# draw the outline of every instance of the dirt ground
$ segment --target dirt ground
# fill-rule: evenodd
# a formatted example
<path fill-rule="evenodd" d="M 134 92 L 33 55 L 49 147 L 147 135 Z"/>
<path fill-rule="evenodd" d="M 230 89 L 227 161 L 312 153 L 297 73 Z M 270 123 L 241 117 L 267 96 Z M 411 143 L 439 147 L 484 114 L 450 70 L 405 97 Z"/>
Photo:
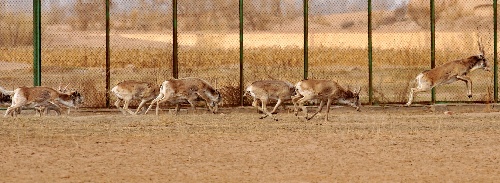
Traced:
<path fill-rule="evenodd" d="M 27 111 L 17 118 L 0 118 L 0 125 L 0 182 L 417 182 L 492 182 L 500 180 L 500 133 L 499 106 L 470 105 L 464 106 L 366 107 L 359 113 L 348 107 L 332 108 L 329 122 L 324 121 L 325 113 L 309 121 L 300 119 L 285 110 L 276 115 L 280 120 L 260 119 L 255 110 L 248 108 L 223 108 L 220 114 L 211 114 L 201 111 L 181 111 L 177 116 L 164 112 L 159 116 L 151 115 L 125 116 L 118 112 L 93 111 L 89 110 L 72 111 L 71 115 L 38 117 Z"/>

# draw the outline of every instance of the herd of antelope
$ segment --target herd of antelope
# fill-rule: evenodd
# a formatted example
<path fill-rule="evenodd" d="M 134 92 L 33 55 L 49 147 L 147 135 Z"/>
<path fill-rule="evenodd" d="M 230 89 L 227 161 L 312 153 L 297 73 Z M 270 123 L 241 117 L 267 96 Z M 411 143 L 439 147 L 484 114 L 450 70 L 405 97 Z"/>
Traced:
<path fill-rule="evenodd" d="M 305 119 L 310 120 L 321 111 L 325 103 L 327 110 L 325 120 L 328 120 L 328 114 L 331 103 L 348 105 L 359 111 L 361 106 L 359 96 L 361 87 L 352 90 L 344 88 L 336 82 L 331 80 L 309 79 L 300 81 L 294 85 L 290 82 L 277 80 L 269 80 L 255 81 L 246 88 L 245 95 L 253 98 L 252 105 L 264 114 L 261 119 L 268 117 L 277 120 L 273 114 L 277 113 L 278 107 L 285 101 L 291 101 L 294 106 L 294 113 L 297 117 L 300 109 Z M 110 90 L 118 98 L 114 104 L 123 114 L 131 114 L 136 115 L 142 113 L 147 114 L 156 103 L 156 115 L 158 115 L 160 104 L 166 102 L 176 105 L 175 112 L 179 111 L 181 103 L 189 102 L 193 110 L 196 110 L 196 102 L 202 101 L 211 112 L 216 113 L 222 100 L 221 93 L 207 82 L 198 78 L 191 77 L 187 78 L 166 80 L 159 86 L 146 82 L 127 80 L 119 83 Z M 10 92 L 0 86 L 0 102 L 11 102 L 11 106 L 7 108 L 4 117 L 20 114 L 22 107 L 34 107 L 39 115 L 45 114 L 54 109 L 59 116 L 61 110 L 60 105 L 68 107 L 68 114 L 70 108 L 77 108 L 83 101 L 83 97 L 78 91 L 69 91 L 60 87 L 56 89 L 39 86 L 35 87 L 20 87 Z M 449 84 L 459 80 L 464 81 L 467 88 L 467 96 L 472 98 L 472 80 L 466 75 L 475 70 L 480 69 L 490 71 L 480 39 L 478 38 L 479 54 L 462 59 L 451 61 L 430 70 L 423 71 L 416 76 L 417 87 L 410 89 L 408 101 L 405 106 L 411 106 L 415 93 L 426 91 L 440 85 Z M 312 100 L 319 101 L 318 109 L 309 117 L 305 103 Z M 135 112 L 127 108 L 132 100 L 141 100 Z M 267 105 L 270 100 L 277 100 L 272 111 L 268 111 Z M 149 107 L 145 107 L 149 101 Z M 257 105 L 260 100 L 261 106 Z M 123 106 L 119 105 L 123 102 Z"/>

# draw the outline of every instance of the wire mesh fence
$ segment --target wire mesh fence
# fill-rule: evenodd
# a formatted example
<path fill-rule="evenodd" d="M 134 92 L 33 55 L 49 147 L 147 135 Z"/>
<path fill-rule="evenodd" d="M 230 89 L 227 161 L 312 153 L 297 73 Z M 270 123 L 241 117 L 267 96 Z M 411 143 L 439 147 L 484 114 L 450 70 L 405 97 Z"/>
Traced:
<path fill-rule="evenodd" d="M 139 80 L 159 84 L 164 80 L 176 77 L 200 77 L 222 90 L 226 105 L 242 105 L 242 88 L 254 81 L 268 79 L 278 79 L 295 83 L 305 78 L 316 79 L 331 79 L 348 88 L 362 87 L 361 98 L 363 103 L 405 103 L 416 76 L 423 71 L 450 61 L 478 54 L 478 40 L 484 45 L 487 59 L 491 67 L 496 66 L 495 0 L 468 1 L 464 0 L 428 0 L 412 1 L 396 0 L 370 1 L 342 1 L 338 0 L 316 1 L 288 0 L 185 0 L 181 1 L 151 0 L 80 0 L 64 1 L 48 0 L 41 3 L 41 40 L 42 85 L 53 87 L 63 86 L 81 91 L 85 97 L 85 107 L 109 107 L 109 88 L 124 80 Z M 10 90 L 23 86 L 32 86 L 36 77 L 33 67 L 35 61 L 33 44 L 34 34 L 32 25 L 36 24 L 33 2 L 13 0 L 0 0 L 0 86 Z M 497 98 L 496 70 L 492 72 L 475 71 L 470 74 L 473 84 L 473 98 L 468 99 L 464 82 L 457 82 L 436 88 L 435 100 L 447 102 L 491 102 Z M 416 95 L 415 102 L 430 102 L 433 96 L 430 91 Z M 106 10 L 107 2 L 109 6 L 109 15 Z M 243 100 L 244 104 L 248 105 L 248 100 Z"/>
<path fill-rule="evenodd" d="M 25 3 L 9 1 L 9 2 L 0 2 L 0 71 L 1 75 L 0 86 L 8 90 L 13 90 L 19 86 L 29 86 L 33 84 L 33 50 L 32 46 L 33 38 L 33 21 L 32 17 L 33 11 L 33 7 L 31 3 Z M 10 9 L 18 5 L 18 3 L 22 4 L 14 9 Z"/>

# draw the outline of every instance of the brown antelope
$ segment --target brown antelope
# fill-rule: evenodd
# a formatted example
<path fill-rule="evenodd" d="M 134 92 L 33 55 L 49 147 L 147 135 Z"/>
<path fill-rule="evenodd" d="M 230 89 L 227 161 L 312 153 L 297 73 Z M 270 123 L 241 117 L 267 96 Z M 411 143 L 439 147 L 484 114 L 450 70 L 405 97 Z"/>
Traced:
<path fill-rule="evenodd" d="M 305 115 L 305 119 L 308 120 L 312 119 L 315 115 L 321 111 L 326 100 L 327 109 L 326 116 L 325 120 L 328 121 L 328 115 L 330 106 L 332 102 L 349 105 L 353 107 L 358 111 L 360 111 L 360 105 L 359 97 L 360 87 L 356 90 L 352 91 L 342 88 L 339 84 L 334 81 L 328 80 L 323 80 L 312 79 L 308 80 L 299 81 L 295 86 L 297 94 L 291 99 L 294 104 L 294 108 L 295 114 L 297 117 L 299 109 L 297 107 L 301 108 Z M 316 99 L 320 101 L 318 109 L 312 116 L 308 118 L 307 108 L 304 106 L 304 102 Z"/>
<path fill-rule="evenodd" d="M 467 97 L 472 98 L 472 83 L 471 79 L 467 75 L 467 74 L 477 69 L 482 69 L 486 71 L 490 71 L 487 61 L 485 57 L 484 48 L 481 44 L 479 37 L 478 38 L 478 43 L 480 54 L 468 57 L 468 58 L 451 61 L 430 70 L 424 71 L 416 76 L 417 87 L 410 89 L 409 98 L 405 106 L 411 106 L 415 93 L 420 92 L 427 91 L 437 86 L 453 83 L 454 82 L 460 80 L 465 82 L 467 89 Z"/>
<path fill-rule="evenodd" d="M 46 87 L 36 86 L 38 87 L 22 87 L 18 88 L 13 91 L 12 103 L 10 107 L 8 107 L 4 116 L 7 117 L 9 114 L 13 116 L 17 114 L 16 111 L 17 109 L 27 105 L 31 105 L 35 107 L 46 106 L 51 106 L 57 108 L 57 110 L 60 110 L 59 103 L 68 107 L 77 107 L 77 105 L 82 103 L 83 98 L 79 92 L 75 91 L 66 93 L 62 93 L 52 88 Z"/>
<path fill-rule="evenodd" d="M 179 111 L 179 102 L 188 101 L 192 108 L 196 111 L 196 100 L 201 99 L 206 102 L 207 107 L 213 114 L 217 112 L 219 103 L 223 100 L 219 92 L 207 82 L 199 78 L 189 77 L 188 78 L 176 79 L 171 79 L 163 82 L 160 87 L 160 93 L 151 103 L 145 113 L 146 114 L 156 102 L 156 115 L 158 115 L 159 105 L 164 102 L 169 102 L 177 104 L 176 111 Z"/>
<path fill-rule="evenodd" d="M 123 81 L 119 83 L 114 87 L 111 90 L 117 98 L 116 102 L 113 104 L 124 114 L 129 113 L 134 115 L 139 113 L 141 108 L 145 107 L 146 102 L 152 101 L 159 93 L 159 86 L 154 85 L 150 83 L 146 82 L 127 80 L 128 81 Z M 128 107 L 131 100 L 142 100 L 134 113 Z M 123 108 L 120 107 L 120 103 L 124 100 Z"/>
<path fill-rule="evenodd" d="M 260 111 L 265 114 L 259 118 L 261 119 L 265 118 L 269 116 L 275 120 L 278 120 L 275 118 L 273 118 L 272 114 L 275 114 L 277 109 L 284 101 L 291 100 L 291 97 L 295 95 L 295 90 L 294 85 L 290 83 L 285 81 L 275 80 L 263 80 L 261 81 L 256 81 L 247 87 L 245 95 L 249 95 L 253 97 L 252 105 Z M 266 106 L 270 99 L 278 101 L 271 112 L 268 111 Z M 259 99 L 261 103 L 261 107 L 259 109 L 258 103 Z"/>
<path fill-rule="evenodd" d="M 50 110 L 54 110 L 58 116 L 59 115 L 61 114 L 61 110 L 60 106 L 50 103 L 45 104 L 47 105 L 43 105 L 37 104 L 31 106 L 35 108 L 35 112 L 37 112 L 41 115 L 42 115 L 42 111 L 46 116 L 48 114 Z M 75 109 L 79 107 L 78 105 L 82 104 L 83 100 L 83 96 L 82 96 L 78 99 L 80 100 L 76 100 L 73 102 L 69 103 L 69 105 L 63 105 L 66 106 L 68 108 L 67 113 L 69 115 L 71 111 L 71 107 L 75 108 Z M 59 84 L 57 91 L 58 91 L 61 93 L 70 94 L 76 91 L 69 91 L 68 86 L 70 85 L 68 84 L 63 88 L 61 88 L 61 84 Z"/>
<path fill-rule="evenodd" d="M 146 111 L 145 114 L 150 110 L 156 102 L 156 115 L 158 115 L 159 109 L 159 104 L 167 101 L 173 103 L 177 104 L 176 111 L 180 110 L 179 109 L 179 102 L 187 100 L 193 109 L 196 110 L 195 103 L 198 98 L 200 98 L 205 101 L 207 106 L 213 113 L 217 112 L 219 103 L 223 100 L 219 92 L 207 82 L 199 78 L 189 77 L 190 78 L 175 79 L 171 79 L 163 82 L 160 88 L 160 92 L 158 96 L 154 99 Z"/>
<path fill-rule="evenodd" d="M 39 116 L 43 114 L 48 114 L 50 110 L 54 110 L 58 116 L 59 115 L 61 114 L 61 108 L 57 105 L 49 102 L 45 102 L 43 103 L 30 103 L 22 107 L 24 107 L 33 108 L 35 109 L 35 113 L 40 115 Z M 69 108 L 67 105 L 68 109 L 67 113 L 69 116 L 70 112 L 70 107 L 78 108 L 78 105 L 82 103 L 82 97 L 80 97 L 80 100 L 75 100 L 74 102 L 68 103 L 70 106 Z M 7 96 L 11 97 L 16 92 L 6 90 L 1 87 L 0 86 L 0 91 Z M 70 85 L 68 84 L 64 89 L 59 86 L 57 90 L 58 91 L 62 93 L 72 94 L 69 92 L 67 88 Z M 20 114 L 22 109 L 23 108 L 21 107 L 15 109 L 16 114 Z M 9 101 L 12 102 L 12 100 Z"/>

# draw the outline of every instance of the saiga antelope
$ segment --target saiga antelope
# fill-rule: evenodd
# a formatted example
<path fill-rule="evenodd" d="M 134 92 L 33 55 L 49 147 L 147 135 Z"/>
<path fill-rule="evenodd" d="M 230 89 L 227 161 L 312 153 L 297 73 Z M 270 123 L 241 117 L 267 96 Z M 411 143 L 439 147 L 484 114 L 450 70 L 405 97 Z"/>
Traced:
<path fill-rule="evenodd" d="M 15 109 L 28 105 L 34 105 L 35 107 L 52 105 L 57 108 L 59 108 L 59 103 L 68 107 L 76 107 L 76 105 L 82 103 L 82 97 L 80 93 L 76 91 L 66 93 L 62 93 L 52 88 L 46 87 L 36 86 L 38 87 L 22 87 L 18 88 L 13 91 L 12 103 L 10 107 L 8 107 L 4 116 L 7 117 L 9 114 L 13 116 L 17 114 Z"/>
<path fill-rule="evenodd" d="M 152 101 L 159 93 L 159 86 L 153 85 L 152 83 L 130 80 L 126 80 L 128 81 L 123 81 L 119 83 L 114 87 L 111 90 L 117 98 L 116 102 L 113 104 L 124 114 L 129 113 L 134 115 L 139 113 L 141 108 L 145 107 L 146 102 Z M 131 100 L 139 100 L 141 101 L 135 112 L 131 111 L 128 107 Z M 123 108 L 120 107 L 120 103 L 124 100 Z"/>
<path fill-rule="evenodd" d="M 252 106 L 256 107 L 260 111 L 265 114 L 259 118 L 261 119 L 265 118 L 269 116 L 275 120 L 278 120 L 275 118 L 273 118 L 272 114 L 275 114 L 277 109 L 284 101 L 291 100 L 291 97 L 295 95 L 295 87 L 290 83 L 285 81 L 275 80 L 263 80 L 261 81 L 256 81 L 247 87 L 245 95 L 249 95 L 253 97 Z M 268 111 L 266 106 L 270 99 L 278 101 L 271 112 Z M 259 109 L 258 103 L 259 99 L 261 103 L 261 107 Z"/>
<path fill-rule="evenodd" d="M 43 114 L 48 114 L 49 110 L 54 110 L 58 116 L 59 115 L 61 114 L 61 109 L 58 105 L 48 102 L 36 103 L 38 102 L 33 102 L 25 105 L 23 107 L 30 107 L 35 109 L 35 113 L 39 115 L 40 116 Z M 71 113 L 70 112 L 70 107 L 72 107 L 77 108 L 80 103 L 81 105 L 82 101 L 82 97 L 80 96 L 79 100 L 72 101 L 67 105 L 68 109 L 67 114 Z M 1 93 L 7 96 L 10 98 L 14 95 L 15 92 L 6 90 L 4 88 L 0 87 L 0 89 Z M 58 88 L 57 91 L 64 93 L 70 94 L 73 92 L 68 91 L 67 87 L 70 85 L 68 83 L 65 88 L 61 88 L 61 84 Z M 22 107 L 21 107 L 15 109 L 15 114 L 20 114 L 22 109 Z M 12 103 L 12 100 L 9 101 Z"/>
<path fill-rule="evenodd" d="M 304 113 L 305 120 L 311 120 L 315 115 L 321 111 L 325 102 L 326 102 L 327 108 L 326 116 L 325 120 L 328 121 L 328 115 L 330 106 L 332 102 L 349 105 L 359 111 L 361 106 L 359 98 L 360 88 L 353 91 L 347 90 L 341 87 L 337 82 L 329 80 L 310 79 L 298 82 L 295 86 L 297 94 L 291 99 L 294 104 L 294 108 L 295 114 L 297 117 L 299 110 L 297 107 L 301 108 Z M 318 99 L 320 102 L 318 109 L 311 117 L 308 117 L 307 109 L 304 105 L 304 102 L 316 99 Z"/>
<path fill-rule="evenodd" d="M 477 69 L 482 69 L 486 71 L 490 71 L 487 61 L 485 57 L 484 48 L 481 43 L 479 36 L 477 42 L 479 49 L 480 54 L 468 57 L 468 58 L 451 61 L 430 70 L 423 71 L 422 73 L 418 74 L 415 80 L 417 81 L 417 87 L 410 89 L 409 98 L 405 106 L 411 106 L 415 93 L 420 92 L 427 91 L 437 86 L 453 83 L 454 82 L 460 80 L 465 82 L 467 89 L 467 97 L 472 98 L 472 83 L 471 79 L 467 75 L 467 74 Z"/>
<path fill-rule="evenodd" d="M 148 108 L 145 113 L 146 114 L 152 107 L 156 102 L 156 115 L 158 115 L 159 109 L 159 104 L 166 102 L 170 102 L 178 104 L 179 101 L 187 100 L 190 104 L 194 111 L 196 110 L 195 103 L 198 97 L 205 101 L 207 106 L 213 113 L 217 112 L 219 103 L 223 100 L 219 92 L 207 82 L 201 79 L 192 77 L 177 79 L 172 79 L 164 81 L 160 87 L 160 94 L 153 100 Z M 176 110 L 177 112 L 179 109 L 179 105 L 177 105 Z"/>

